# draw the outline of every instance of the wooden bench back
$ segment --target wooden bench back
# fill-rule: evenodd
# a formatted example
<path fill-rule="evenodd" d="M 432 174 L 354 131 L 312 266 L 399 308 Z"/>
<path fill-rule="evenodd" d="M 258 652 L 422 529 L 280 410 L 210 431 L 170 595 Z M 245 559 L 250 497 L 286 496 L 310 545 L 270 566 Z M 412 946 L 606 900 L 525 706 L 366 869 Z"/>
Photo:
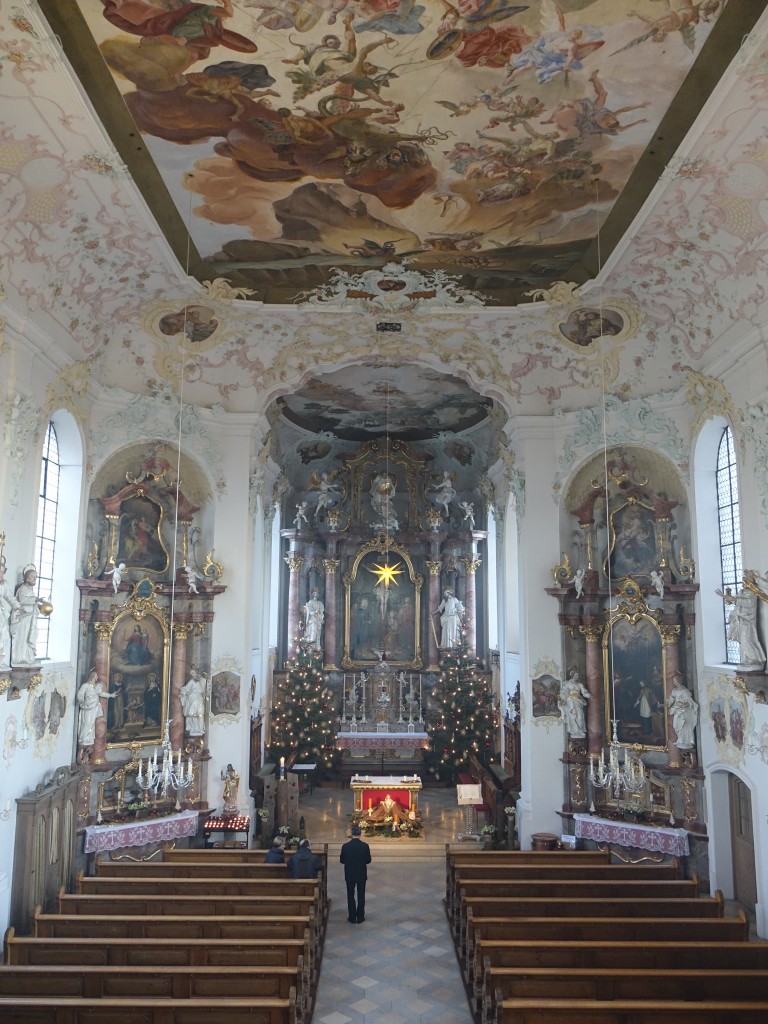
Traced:
<path fill-rule="evenodd" d="M 220 940 L 213 944 L 207 939 L 170 938 L 134 939 L 112 939 L 106 944 L 102 938 L 52 938 L 16 937 L 12 926 L 5 934 L 5 962 L 9 964 L 46 965 L 50 964 L 144 966 L 153 967 L 176 966 L 233 966 L 296 965 L 303 956 L 306 972 L 313 954 L 309 929 L 299 938 L 275 940 L 250 938 Z"/>
<path fill-rule="evenodd" d="M 209 895 L 228 896 L 251 895 L 273 895 L 290 896 L 300 894 L 313 894 L 319 890 L 318 881 L 286 878 L 245 879 L 187 878 L 166 878 L 154 876 L 139 878 L 93 877 L 80 875 L 77 880 L 76 891 L 84 893 L 184 896 Z"/>
<path fill-rule="evenodd" d="M 96 917 L 84 915 L 71 916 L 36 914 L 34 920 L 35 938 L 98 938 L 109 940 L 116 938 L 153 938 L 206 939 L 212 941 L 220 939 L 258 938 L 276 941 L 286 938 L 301 938 L 309 925 L 306 916 L 291 917 L 229 917 L 223 918 L 174 916 Z M 314 923 L 310 920 L 309 927 L 312 935 Z"/>
<path fill-rule="evenodd" d="M 543 1000 L 505 999 L 497 1008 L 492 1024 L 596 1024 L 764 1024 L 768 1016 L 768 1000 L 733 1003 L 718 1001 L 681 1002 L 677 1001 L 649 1000 L 642 1003 L 624 1000 L 610 1002 L 587 1000 Z"/>
<path fill-rule="evenodd" d="M 230 967 L 225 973 L 218 967 L 166 967 L 160 970 L 155 967 L 89 966 L 87 970 L 71 965 L 50 965 L 44 968 L 25 966 L 4 966 L 0 972 L 0 996 L 75 996 L 85 998 L 131 996 L 176 998 L 249 996 L 277 996 L 288 999 L 291 988 L 295 988 L 300 1005 L 303 998 L 303 958 L 295 965 L 252 966 Z"/>
<path fill-rule="evenodd" d="M 133 895 L 67 894 L 62 890 L 59 895 L 58 913 L 71 915 L 75 914 L 120 916 L 153 915 L 169 913 L 178 916 L 257 916 L 283 914 L 287 916 L 309 915 L 310 909 L 317 908 L 318 902 L 316 896 L 246 896 L 224 897 L 203 895 L 194 897 L 174 896 L 167 898 L 149 895 Z"/>
<path fill-rule="evenodd" d="M 297 1024 L 295 994 L 290 999 L 250 997 L 228 999 L 224 1001 L 216 997 L 175 1000 L 164 998 L 107 997 L 92 999 L 72 997 L 33 997 L 20 1001 L 14 997 L 0 997 L 0 1020 L 28 1022 L 32 1024 L 133 1024 Z"/>
<path fill-rule="evenodd" d="M 755 970 L 768 969 L 768 945 L 746 941 L 746 936 L 734 941 L 720 929 L 721 937 L 718 941 L 665 941 L 657 935 L 653 940 L 636 942 L 623 940 L 613 941 L 536 940 L 524 939 L 515 940 L 480 937 L 476 945 L 476 962 L 482 963 L 487 957 L 492 966 L 567 968 L 623 968 L 632 966 L 651 969 L 667 967 L 672 964 L 681 969 L 712 968 Z"/>

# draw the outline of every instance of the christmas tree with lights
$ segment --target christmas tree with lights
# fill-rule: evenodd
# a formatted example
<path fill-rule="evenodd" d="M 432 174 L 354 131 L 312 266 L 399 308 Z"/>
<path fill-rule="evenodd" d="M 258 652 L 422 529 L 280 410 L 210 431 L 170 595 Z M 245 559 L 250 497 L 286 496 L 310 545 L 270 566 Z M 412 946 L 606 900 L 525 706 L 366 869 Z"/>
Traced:
<path fill-rule="evenodd" d="M 287 759 L 295 753 L 297 763 L 316 763 L 319 770 L 331 767 L 338 756 L 335 747 L 335 711 L 332 704 L 332 691 L 326 687 L 321 667 L 322 654 L 309 642 L 301 638 L 296 643 L 296 654 L 288 663 L 288 672 L 284 681 L 277 685 L 271 718 L 272 741 L 269 747 L 269 758 L 276 762 L 281 756 Z"/>
<path fill-rule="evenodd" d="M 468 645 L 464 623 L 462 622 L 458 647 L 443 652 L 441 676 L 432 695 L 438 707 L 437 721 L 429 729 L 430 747 L 426 758 L 431 769 L 442 781 L 455 781 L 460 771 L 467 769 L 470 755 L 474 754 L 481 763 L 487 763 L 493 752 L 494 733 L 497 725 L 497 717 L 490 685 L 476 670 Z"/>

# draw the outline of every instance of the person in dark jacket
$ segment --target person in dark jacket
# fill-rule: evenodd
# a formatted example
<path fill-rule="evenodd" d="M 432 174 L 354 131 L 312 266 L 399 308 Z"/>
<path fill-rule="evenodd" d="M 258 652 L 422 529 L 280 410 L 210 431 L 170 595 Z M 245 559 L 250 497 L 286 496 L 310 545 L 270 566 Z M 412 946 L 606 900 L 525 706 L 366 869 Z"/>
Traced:
<path fill-rule="evenodd" d="M 344 866 L 344 870 L 348 903 L 348 919 L 350 923 L 362 923 L 365 919 L 365 892 L 367 877 L 367 866 L 371 861 L 370 848 L 368 844 L 360 840 L 361 829 L 356 824 L 351 830 L 352 838 L 341 847 L 340 861 Z"/>
<path fill-rule="evenodd" d="M 297 850 L 293 855 L 288 862 L 289 871 L 293 878 L 306 879 L 316 878 L 320 870 L 321 866 L 319 859 L 311 850 L 309 840 L 302 839 Z"/>
<path fill-rule="evenodd" d="M 280 835 L 274 838 L 273 843 L 265 858 L 265 863 L 273 863 L 285 865 L 285 853 L 284 849 L 285 841 Z"/>

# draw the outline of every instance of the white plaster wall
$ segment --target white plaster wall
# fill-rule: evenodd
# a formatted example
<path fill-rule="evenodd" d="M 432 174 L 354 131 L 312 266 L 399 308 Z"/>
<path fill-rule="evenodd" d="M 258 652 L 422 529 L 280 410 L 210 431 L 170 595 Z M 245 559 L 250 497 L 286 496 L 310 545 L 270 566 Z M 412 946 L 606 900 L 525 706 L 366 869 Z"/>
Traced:
<path fill-rule="evenodd" d="M 531 683 L 536 663 L 543 658 L 551 659 L 559 666 L 561 662 L 561 641 L 556 602 L 544 591 L 551 581 L 551 569 L 559 557 L 559 513 L 557 504 L 552 500 L 552 487 L 556 466 L 556 446 L 552 418 L 527 418 L 519 423 L 515 436 L 515 446 L 525 478 L 526 511 L 521 523 L 519 550 L 520 581 L 519 594 L 522 774 L 521 817 L 519 824 L 521 848 L 529 848 L 531 833 L 543 831 L 561 835 L 561 820 L 556 812 L 562 805 L 562 775 L 563 729 L 559 720 L 531 720 Z"/>

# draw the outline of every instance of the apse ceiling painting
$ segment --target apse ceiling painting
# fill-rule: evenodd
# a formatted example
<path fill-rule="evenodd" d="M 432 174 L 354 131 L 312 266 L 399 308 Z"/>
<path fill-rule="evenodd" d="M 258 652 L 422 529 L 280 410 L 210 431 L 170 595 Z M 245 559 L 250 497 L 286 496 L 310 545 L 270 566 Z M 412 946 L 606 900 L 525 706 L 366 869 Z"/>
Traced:
<path fill-rule="evenodd" d="M 484 421 L 492 404 L 490 400 L 482 398 L 457 378 L 421 367 L 412 366 L 379 368 L 366 365 L 345 369 L 311 379 L 299 390 L 278 400 L 284 416 L 291 422 L 311 431 L 328 431 L 341 438 L 362 441 L 379 436 L 384 429 L 393 436 L 411 441 L 433 437 L 440 432 L 461 432 Z"/>
<path fill-rule="evenodd" d="M 327 281 L 335 267 L 354 272 L 403 260 L 416 270 L 444 270 L 503 306 L 516 303 L 528 291 L 561 279 L 584 281 L 595 273 L 597 228 L 604 232 L 602 259 L 623 231 L 653 184 L 638 188 L 638 163 L 669 147 L 669 134 L 681 135 L 715 83 L 729 46 L 717 37 L 738 35 L 741 0 L 534 0 L 528 5 L 496 0 L 225 0 L 210 5 L 170 0 L 42 0 L 42 6 L 123 156 L 183 263 L 187 230 L 196 256 L 190 271 L 255 289 L 255 297 L 267 302 L 290 302 Z"/>

